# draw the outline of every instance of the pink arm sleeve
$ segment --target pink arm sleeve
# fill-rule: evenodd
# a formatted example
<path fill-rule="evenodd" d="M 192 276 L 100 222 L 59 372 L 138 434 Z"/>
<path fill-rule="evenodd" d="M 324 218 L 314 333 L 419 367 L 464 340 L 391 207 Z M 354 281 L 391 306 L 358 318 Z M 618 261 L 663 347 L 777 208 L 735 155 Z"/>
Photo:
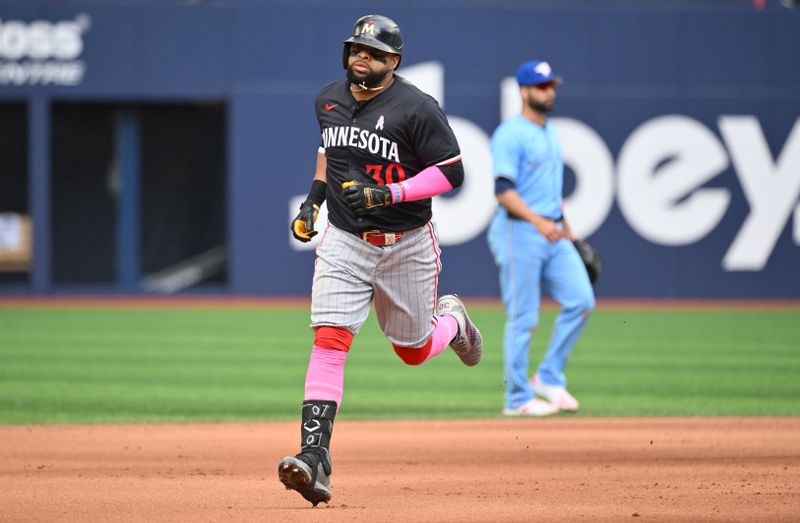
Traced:
<path fill-rule="evenodd" d="M 454 188 L 438 166 L 434 165 L 426 168 L 410 179 L 397 183 L 388 184 L 393 198 L 393 203 L 422 200 L 445 193 Z"/>

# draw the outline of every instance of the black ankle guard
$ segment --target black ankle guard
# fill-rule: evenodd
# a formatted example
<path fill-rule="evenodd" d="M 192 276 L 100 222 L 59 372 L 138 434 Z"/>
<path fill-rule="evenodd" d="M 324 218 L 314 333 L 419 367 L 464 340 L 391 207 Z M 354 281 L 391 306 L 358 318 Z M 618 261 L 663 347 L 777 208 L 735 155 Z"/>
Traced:
<path fill-rule="evenodd" d="M 302 413 L 301 438 L 301 454 L 316 454 L 321 462 L 326 473 L 331 475 L 332 467 L 329 451 L 330 440 L 332 435 L 333 424 L 337 408 L 336 401 L 307 400 L 303 402 Z M 308 463 L 310 459 L 302 459 Z"/>

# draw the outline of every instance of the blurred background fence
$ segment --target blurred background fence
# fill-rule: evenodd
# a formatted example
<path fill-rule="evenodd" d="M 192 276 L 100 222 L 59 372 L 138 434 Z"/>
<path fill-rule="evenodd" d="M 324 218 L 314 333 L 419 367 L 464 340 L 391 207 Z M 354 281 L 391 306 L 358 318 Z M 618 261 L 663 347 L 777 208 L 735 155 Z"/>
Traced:
<path fill-rule="evenodd" d="M 490 132 L 519 104 L 511 78 L 518 63 L 533 58 L 547 59 L 564 79 L 554 117 L 564 146 L 567 169 L 567 214 L 580 233 L 598 247 L 608 267 L 597 288 L 600 297 L 800 297 L 800 11 L 789 2 L 709 0 L 651 2 L 628 0 L 362 2 L 42 1 L 0 2 L 0 294 L 119 293 L 222 293 L 275 296 L 308 295 L 314 252 L 291 241 L 287 223 L 310 184 L 319 137 L 313 109 L 314 95 L 323 84 L 341 77 L 341 44 L 358 16 L 374 11 L 392 17 L 401 25 L 407 44 L 401 73 L 439 100 L 459 137 L 468 178 L 461 190 L 434 202 L 445 248 L 441 290 L 476 296 L 498 296 L 497 276 L 484 236 L 494 206 L 488 148 Z"/>

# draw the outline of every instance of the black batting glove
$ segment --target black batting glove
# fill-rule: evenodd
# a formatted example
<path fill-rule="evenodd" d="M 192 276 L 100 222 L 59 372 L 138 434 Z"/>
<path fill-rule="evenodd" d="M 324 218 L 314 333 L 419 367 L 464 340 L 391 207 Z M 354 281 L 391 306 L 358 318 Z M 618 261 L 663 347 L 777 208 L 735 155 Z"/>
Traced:
<path fill-rule="evenodd" d="M 310 241 L 318 232 L 313 228 L 319 213 L 320 207 L 310 200 L 305 200 L 300 207 L 300 211 L 291 223 L 290 228 L 294 237 L 301 242 L 305 243 Z"/>
<path fill-rule="evenodd" d="M 356 216 L 363 216 L 372 212 L 376 209 L 391 205 L 393 201 L 390 189 L 384 185 L 368 184 L 355 181 L 349 181 L 342 184 L 344 197 Z"/>

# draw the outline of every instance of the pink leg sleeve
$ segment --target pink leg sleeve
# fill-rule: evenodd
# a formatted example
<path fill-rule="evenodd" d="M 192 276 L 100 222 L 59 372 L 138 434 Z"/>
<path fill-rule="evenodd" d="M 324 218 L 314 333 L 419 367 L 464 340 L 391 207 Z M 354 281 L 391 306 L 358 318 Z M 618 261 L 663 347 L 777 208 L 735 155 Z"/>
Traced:
<path fill-rule="evenodd" d="M 442 352 L 450 343 L 457 333 L 458 326 L 455 318 L 449 315 L 443 315 L 438 317 L 438 323 L 431 337 L 432 341 L 432 346 L 430 352 L 427 357 L 426 361 Z"/>
<path fill-rule="evenodd" d="M 305 400 L 322 400 L 335 401 L 340 408 L 343 392 L 344 368 L 347 355 L 347 351 L 323 348 L 315 345 L 312 350 L 307 372 L 305 384 Z"/>

